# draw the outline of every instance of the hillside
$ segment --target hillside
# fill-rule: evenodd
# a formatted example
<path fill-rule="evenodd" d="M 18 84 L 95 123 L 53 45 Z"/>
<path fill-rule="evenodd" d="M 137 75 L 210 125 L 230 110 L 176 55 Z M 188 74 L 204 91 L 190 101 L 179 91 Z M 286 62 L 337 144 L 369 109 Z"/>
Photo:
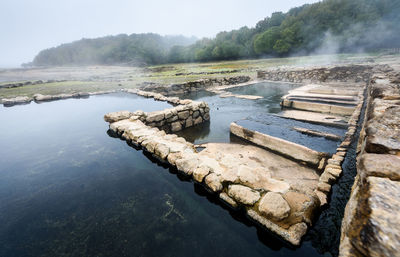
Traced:
<path fill-rule="evenodd" d="M 400 0 L 326 0 L 313 4 L 309 4 L 294 8 L 285 13 L 277 12 L 257 23 L 253 28 L 243 27 L 237 30 L 226 32 L 221 32 L 213 39 L 204 38 L 195 42 L 194 38 L 186 38 L 182 36 L 162 36 L 155 34 L 138 34 L 111 36 L 93 39 L 84 39 L 41 51 L 34 59 L 32 64 L 36 66 L 70 65 L 83 64 L 114 64 L 137 65 L 188 62 L 200 62 L 222 60 L 231 60 L 272 56 L 304 55 L 311 54 L 372 51 L 384 48 L 400 48 Z"/>

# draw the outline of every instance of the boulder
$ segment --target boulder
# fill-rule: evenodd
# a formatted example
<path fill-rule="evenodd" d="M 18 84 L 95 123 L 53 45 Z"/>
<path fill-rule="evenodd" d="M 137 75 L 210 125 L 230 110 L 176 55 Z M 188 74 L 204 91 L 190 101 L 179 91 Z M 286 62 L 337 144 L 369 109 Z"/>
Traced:
<path fill-rule="evenodd" d="M 193 176 L 194 180 L 200 183 L 203 181 L 204 177 L 208 175 L 210 173 L 210 169 L 207 167 L 201 166 L 203 167 L 200 167 L 196 168 L 193 172 Z"/>
<path fill-rule="evenodd" d="M 246 205 L 253 205 L 260 199 L 260 195 L 259 192 L 252 189 L 248 187 L 241 185 L 229 185 L 228 190 L 228 195 L 239 202 Z"/>
<path fill-rule="evenodd" d="M 215 173 L 211 173 L 205 177 L 205 184 L 214 192 L 218 192 L 222 190 L 223 188 L 222 184 L 221 183 L 220 177 L 216 174 Z"/>
<path fill-rule="evenodd" d="M 163 120 L 165 116 L 164 113 L 165 112 L 160 111 L 158 112 L 154 112 L 148 113 L 148 114 L 146 118 L 146 123 L 158 122 Z"/>
<path fill-rule="evenodd" d="M 186 120 L 189 116 L 190 115 L 189 111 L 180 111 L 182 112 L 178 112 L 178 115 L 179 119 L 184 120 Z"/>
<path fill-rule="evenodd" d="M 182 130 L 182 126 L 180 122 L 173 122 L 171 125 L 171 130 L 172 132 L 176 132 Z"/>
<path fill-rule="evenodd" d="M 290 207 L 286 200 L 281 196 L 281 194 L 273 192 L 267 192 L 261 199 L 258 208 L 261 213 L 268 218 L 269 218 L 275 221 L 280 221 L 288 217 L 290 213 L 291 208 Z"/>
<path fill-rule="evenodd" d="M 129 119 L 133 114 L 132 112 L 128 111 L 118 111 L 120 112 L 115 112 L 109 113 L 105 115 L 104 116 L 104 120 L 107 122 L 111 123 L 126 119 Z"/>

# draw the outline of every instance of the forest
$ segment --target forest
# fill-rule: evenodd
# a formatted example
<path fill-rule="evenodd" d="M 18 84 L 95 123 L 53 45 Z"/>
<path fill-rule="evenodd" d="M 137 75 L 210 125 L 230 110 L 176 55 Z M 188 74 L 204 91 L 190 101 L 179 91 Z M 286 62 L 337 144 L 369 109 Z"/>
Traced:
<path fill-rule="evenodd" d="M 153 33 L 110 36 L 92 39 L 83 39 L 41 51 L 29 65 L 36 66 L 81 65 L 101 64 L 108 65 L 114 64 L 139 66 L 169 63 L 199 62 L 287 56 L 292 55 L 326 54 L 331 53 L 350 53 L 400 47 L 400 0 L 325 0 L 320 2 L 293 8 L 286 13 L 276 12 L 260 21 L 253 28 L 243 27 L 236 30 L 220 32 L 212 39 L 207 38 L 199 39 L 180 36 L 162 36 Z"/>

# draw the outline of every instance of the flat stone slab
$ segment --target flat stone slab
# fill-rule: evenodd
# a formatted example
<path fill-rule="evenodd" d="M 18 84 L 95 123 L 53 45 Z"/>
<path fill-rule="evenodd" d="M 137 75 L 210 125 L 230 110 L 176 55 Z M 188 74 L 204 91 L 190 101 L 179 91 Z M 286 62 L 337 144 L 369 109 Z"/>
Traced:
<path fill-rule="evenodd" d="M 316 189 L 318 184 L 319 176 L 315 170 L 283 157 L 279 155 L 255 146 L 251 145 L 220 143 L 210 143 L 201 145 L 206 148 L 200 152 L 199 155 L 213 158 L 218 161 L 225 170 L 231 174 L 234 181 L 239 181 L 243 184 L 253 188 L 268 191 L 283 193 L 290 189 L 294 189 L 306 192 Z"/>
<path fill-rule="evenodd" d="M 268 149 L 272 151 L 280 154 L 286 157 L 296 160 L 301 163 L 305 163 L 313 167 L 319 167 L 320 163 L 325 162 L 329 154 L 316 151 L 305 146 L 283 139 L 259 132 L 254 130 L 250 130 L 239 125 L 233 122 L 230 126 L 231 133 L 241 138 L 251 142 L 257 145 Z"/>
<path fill-rule="evenodd" d="M 308 122 L 330 126 L 335 126 L 345 128 L 347 128 L 348 124 L 347 125 L 348 118 L 340 116 L 335 115 L 312 112 L 296 110 L 285 110 L 276 115 L 280 117 L 282 117 L 295 120 Z"/>
<path fill-rule="evenodd" d="M 325 126 L 301 121 L 283 118 L 275 115 L 265 114 L 260 115 L 254 115 L 242 120 L 236 121 L 235 123 L 247 129 L 253 130 L 258 132 L 290 141 L 294 143 L 302 145 L 319 152 L 326 152 L 331 154 L 335 153 L 339 143 L 335 141 L 328 140 L 324 137 L 314 136 L 300 132 L 297 128 L 301 128 L 317 132 L 320 132 L 320 135 L 328 134 L 332 134 L 338 137 L 343 137 L 347 130 L 341 128 Z"/>

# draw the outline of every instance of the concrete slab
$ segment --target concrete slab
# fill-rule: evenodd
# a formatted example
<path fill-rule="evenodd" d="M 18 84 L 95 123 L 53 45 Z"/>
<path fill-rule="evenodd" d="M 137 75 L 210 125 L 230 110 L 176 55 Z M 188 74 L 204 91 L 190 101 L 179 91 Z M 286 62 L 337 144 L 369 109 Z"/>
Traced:
<path fill-rule="evenodd" d="M 280 116 L 281 117 L 302 121 L 309 122 L 317 124 L 321 124 L 330 126 L 334 126 L 346 128 L 349 127 L 347 123 L 348 119 L 349 118 L 336 115 L 326 114 L 322 113 L 312 112 L 296 110 L 285 110 L 276 115 Z"/>

